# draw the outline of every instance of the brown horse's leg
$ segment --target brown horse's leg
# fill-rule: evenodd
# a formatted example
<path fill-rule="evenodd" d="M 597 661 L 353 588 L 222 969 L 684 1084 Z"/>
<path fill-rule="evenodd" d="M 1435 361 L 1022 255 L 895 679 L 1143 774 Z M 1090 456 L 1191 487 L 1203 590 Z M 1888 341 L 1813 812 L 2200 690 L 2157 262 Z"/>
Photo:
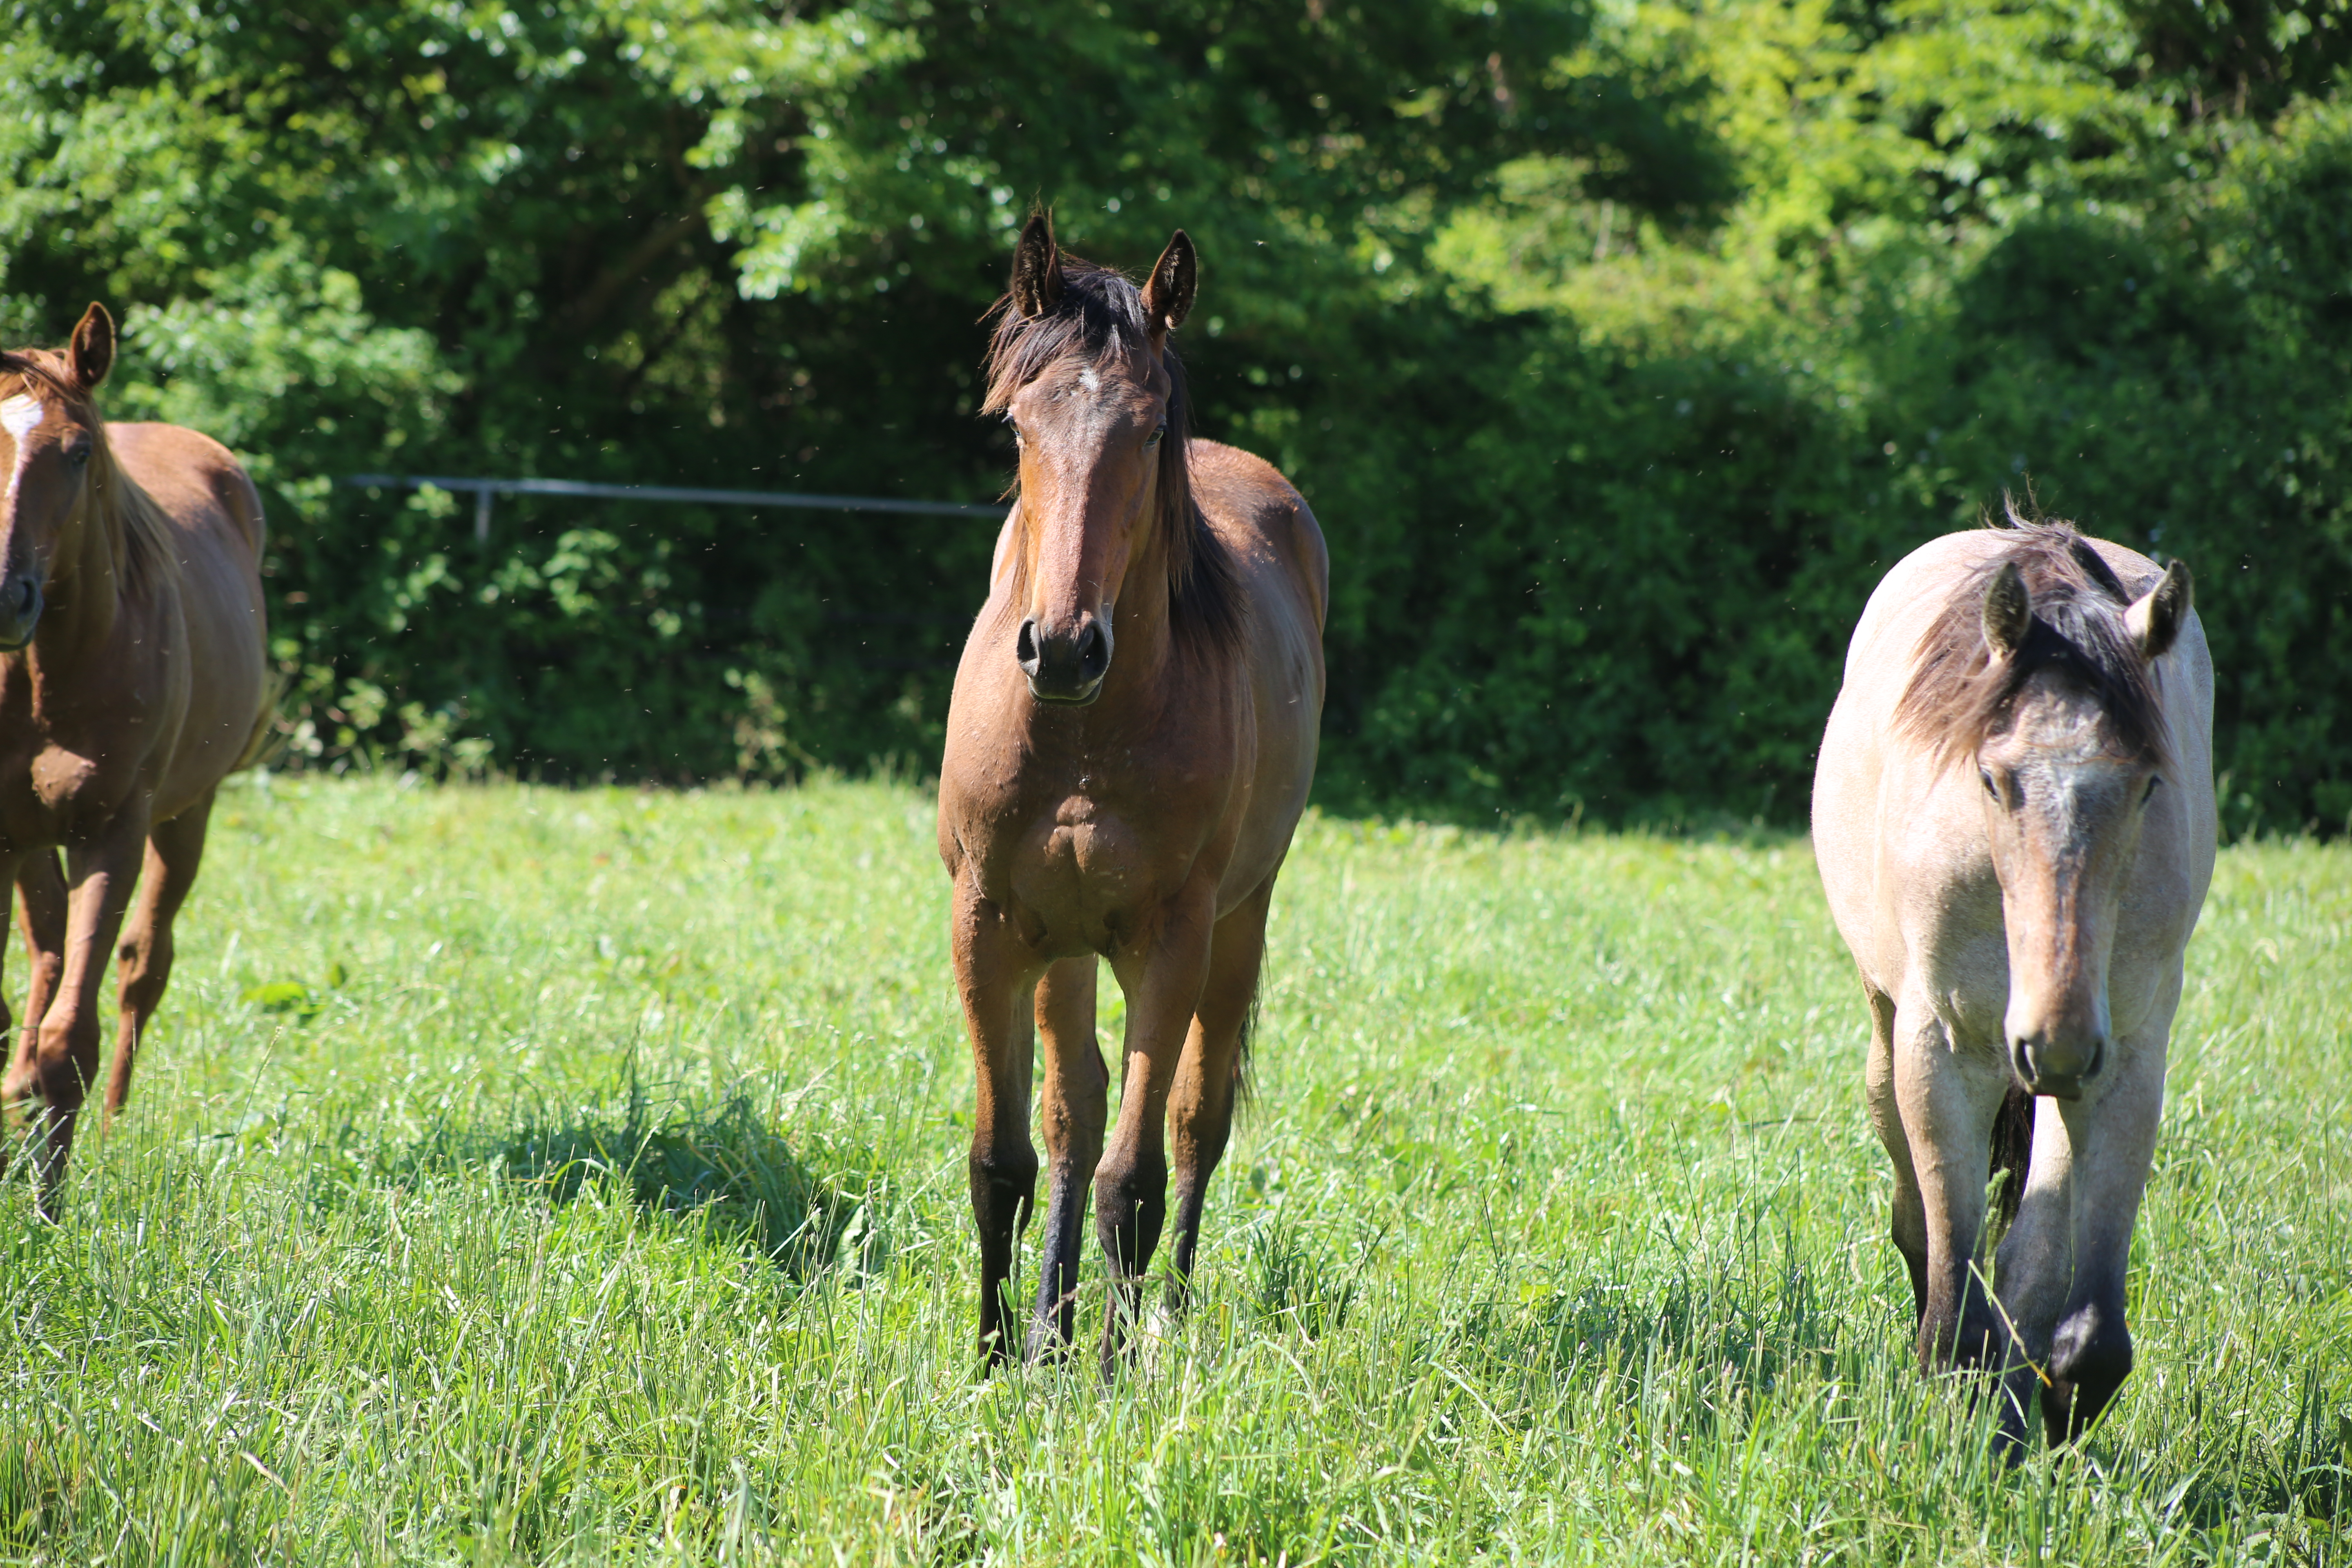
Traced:
<path fill-rule="evenodd" d="M 1007 1298 L 1018 1237 L 1034 1203 L 1037 1157 L 1030 1142 L 1028 1126 L 1034 1047 L 1030 996 L 1043 966 L 1027 962 L 1027 952 L 1001 910 L 959 885 L 951 937 L 955 972 L 975 1060 L 976 1100 L 968 1170 L 971 1199 L 982 1247 L 981 1351 L 992 1366 L 1010 1361 L 1014 1312 Z"/>
<path fill-rule="evenodd" d="M 177 913 L 196 879 L 215 796 L 211 792 L 178 816 L 154 827 L 148 841 L 139 900 L 118 952 L 120 1016 L 117 1047 L 105 1099 L 105 1114 L 110 1120 L 126 1101 L 136 1053 L 168 983 L 173 953 L 173 928 Z"/>
<path fill-rule="evenodd" d="M 1891 1237 L 1905 1260 L 1914 1297 L 1915 1331 L 1925 1318 L 1927 1303 L 1928 1244 L 1926 1211 L 1895 1089 L 1896 1006 L 1893 998 L 1865 985 L 1873 1023 L 1873 1036 L 1865 1075 L 1866 1098 L 1871 1122 L 1889 1157 L 1894 1171 Z"/>
<path fill-rule="evenodd" d="M 44 1102 L 38 1155 L 39 1212 L 53 1219 L 77 1124 L 89 1086 L 97 1077 L 100 1040 L 97 991 L 136 878 L 145 837 L 145 823 L 135 814 L 124 813 L 102 841 L 69 852 L 70 891 L 62 973 L 58 991 L 40 1022 L 36 1069 L 37 1088 Z"/>
<path fill-rule="evenodd" d="M 1165 1123 L 1170 1093 L 1205 982 L 1214 917 L 1214 887 L 1204 879 L 1171 901 L 1152 941 L 1120 950 L 1111 962 L 1129 1003 L 1119 1117 L 1095 1179 L 1097 1234 L 1110 1264 L 1111 1283 L 1101 1346 L 1101 1368 L 1106 1378 L 1116 1374 L 1125 1331 L 1139 1302 L 1141 1279 L 1148 1268 L 1164 1224 L 1166 1186 Z"/>
<path fill-rule="evenodd" d="M 1169 1282 L 1169 1306 L 1173 1312 L 1183 1310 L 1195 1260 L 1206 1190 L 1228 1142 L 1240 1078 L 1241 1056 L 1257 987 L 1274 879 L 1271 875 L 1256 892 L 1216 923 L 1207 976 L 1171 1096 L 1170 1119 L 1173 1147 L 1176 1202 L 1175 1268 Z"/>
<path fill-rule="evenodd" d="M 1097 959 L 1089 956 L 1059 962 L 1047 971 L 1036 991 L 1035 1021 L 1042 1037 L 1045 1076 L 1040 1110 L 1047 1154 L 1048 1203 L 1038 1295 L 1025 1351 L 1033 1363 L 1066 1348 L 1076 1336 L 1075 1305 L 1089 1185 L 1102 1150 L 1107 1111 L 1108 1073 L 1095 1035 Z"/>

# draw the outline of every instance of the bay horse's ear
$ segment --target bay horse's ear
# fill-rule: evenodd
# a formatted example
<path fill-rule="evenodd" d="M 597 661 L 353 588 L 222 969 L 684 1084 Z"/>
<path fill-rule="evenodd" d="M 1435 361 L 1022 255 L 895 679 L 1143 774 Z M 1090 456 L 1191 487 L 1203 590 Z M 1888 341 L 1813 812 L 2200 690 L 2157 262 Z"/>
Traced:
<path fill-rule="evenodd" d="M 2152 660 L 2170 650 L 2190 609 L 2192 595 L 2191 574 L 2182 561 L 2171 561 L 2156 587 L 2130 605 L 2126 616 L 2126 627 L 2143 657 Z"/>
<path fill-rule="evenodd" d="M 112 318 L 100 302 L 92 302 L 72 332 L 68 357 L 77 384 L 84 394 L 94 392 L 104 381 L 110 369 L 116 347 L 116 330 Z"/>
<path fill-rule="evenodd" d="M 1195 248 L 1186 233 L 1179 227 L 1174 233 L 1154 267 L 1141 295 L 1148 330 L 1157 346 L 1168 331 L 1181 323 L 1192 307 L 1197 291 L 1198 265 Z"/>
<path fill-rule="evenodd" d="M 2004 562 L 1986 587 L 1983 602 L 1983 630 L 1988 646 L 2001 658 L 2012 657 L 2024 641 L 2031 624 L 2032 602 L 2016 562 Z"/>
<path fill-rule="evenodd" d="M 1063 274 L 1060 253 L 1054 235 L 1050 212 L 1041 211 L 1031 216 L 1017 243 L 1010 289 L 1014 309 L 1025 319 L 1034 319 L 1053 310 L 1061 297 Z"/>

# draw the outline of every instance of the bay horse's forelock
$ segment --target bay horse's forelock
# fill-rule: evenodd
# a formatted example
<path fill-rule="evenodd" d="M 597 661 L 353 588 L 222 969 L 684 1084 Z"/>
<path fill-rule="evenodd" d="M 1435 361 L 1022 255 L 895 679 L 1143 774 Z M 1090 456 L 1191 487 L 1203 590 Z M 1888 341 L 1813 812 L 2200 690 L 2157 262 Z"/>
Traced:
<path fill-rule="evenodd" d="M 985 365 L 986 388 L 982 413 L 1003 414 L 1019 390 L 1072 360 L 1087 369 L 1153 353 L 1141 292 L 1123 273 L 1062 253 L 1060 294 L 1053 310 L 1024 318 L 1008 292 L 993 308 L 996 321 Z M 1160 441 L 1155 479 L 1159 510 L 1152 528 L 1164 562 L 1172 631 L 1188 643 L 1230 653 L 1240 643 L 1246 606 L 1229 552 L 1200 511 L 1192 489 L 1189 390 L 1184 367 L 1172 343 L 1163 343 L 1158 354 L 1170 381 L 1166 438 Z M 1016 509 L 1011 565 L 1016 596 L 1026 591 L 1028 568 L 1035 553 L 1034 521 L 1025 509 Z"/>

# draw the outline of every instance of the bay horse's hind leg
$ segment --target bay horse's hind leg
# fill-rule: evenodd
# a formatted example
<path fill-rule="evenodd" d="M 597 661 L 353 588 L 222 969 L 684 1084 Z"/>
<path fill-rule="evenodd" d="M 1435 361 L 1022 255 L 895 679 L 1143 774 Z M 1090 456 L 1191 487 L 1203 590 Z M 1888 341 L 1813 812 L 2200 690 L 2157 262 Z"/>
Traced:
<path fill-rule="evenodd" d="M 1927 1303 L 1928 1242 L 1926 1209 L 1895 1089 L 1894 1052 L 1896 1009 L 1893 997 L 1865 986 L 1873 1023 L 1873 1037 L 1865 1072 L 1867 1106 L 1871 1122 L 1890 1159 L 1894 1175 L 1891 1230 L 1893 1240 L 1906 1262 L 1913 1294 L 1915 1332 L 1924 1320 Z"/>
<path fill-rule="evenodd" d="M 1048 1202 L 1037 1298 L 1024 1354 L 1033 1363 L 1066 1349 L 1075 1338 L 1076 1296 L 1089 1188 L 1104 1145 L 1108 1076 L 1095 1036 L 1097 960 L 1093 955 L 1055 963 L 1037 985 L 1035 1013 L 1045 1067 L 1040 1109 L 1048 1169 Z"/>
<path fill-rule="evenodd" d="M 153 826 L 146 847 L 139 900 L 118 949 L 120 1014 L 117 1047 L 104 1102 L 105 1115 L 110 1120 L 125 1103 L 138 1048 L 167 985 L 173 954 L 173 923 L 198 876 L 215 795 L 209 792 L 179 816 Z"/>
<path fill-rule="evenodd" d="M 1209 971 L 1171 1096 L 1169 1116 L 1173 1149 L 1176 1207 L 1175 1268 L 1169 1280 L 1168 1305 L 1172 1314 L 1184 1310 L 1197 1252 L 1206 1191 L 1229 1140 L 1265 947 L 1265 933 L 1275 878 L 1271 875 L 1250 898 L 1218 922 L 1213 937 Z"/>

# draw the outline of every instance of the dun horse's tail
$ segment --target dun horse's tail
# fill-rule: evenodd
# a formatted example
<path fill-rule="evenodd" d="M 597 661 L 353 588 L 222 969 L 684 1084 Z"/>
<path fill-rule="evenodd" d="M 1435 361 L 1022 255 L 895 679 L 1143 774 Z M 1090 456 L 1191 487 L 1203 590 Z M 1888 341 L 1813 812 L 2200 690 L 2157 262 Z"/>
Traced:
<path fill-rule="evenodd" d="M 231 770 L 232 773 L 245 771 L 261 763 L 276 752 L 282 740 L 276 727 L 289 677 L 282 671 L 274 670 L 266 675 L 263 696 L 251 732 Z"/>
<path fill-rule="evenodd" d="M 2028 1174 L 2034 1115 L 2034 1100 L 2027 1091 L 2011 1084 L 1997 1114 L 1990 1143 L 1991 1172 L 2004 1176 L 1995 1198 L 1998 1219 L 2004 1227 L 2015 1220 Z"/>

